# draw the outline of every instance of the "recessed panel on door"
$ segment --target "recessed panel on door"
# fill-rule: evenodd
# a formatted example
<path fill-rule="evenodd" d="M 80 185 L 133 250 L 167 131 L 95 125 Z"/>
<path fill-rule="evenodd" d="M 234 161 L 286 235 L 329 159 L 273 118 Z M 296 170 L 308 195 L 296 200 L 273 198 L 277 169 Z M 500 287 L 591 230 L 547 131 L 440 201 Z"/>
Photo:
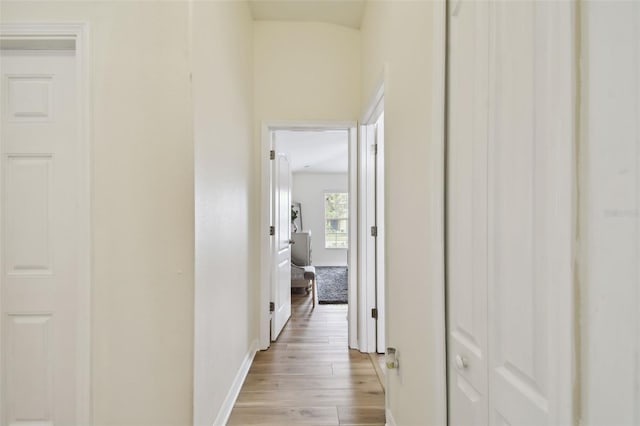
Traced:
<path fill-rule="evenodd" d="M 27 275 L 48 274 L 52 272 L 51 222 L 52 218 L 51 206 L 53 158 L 49 155 L 7 155 L 5 162 L 5 177 L 4 181 L 6 198 L 4 209 L 5 222 L 7 226 L 4 236 L 4 245 L 5 267 L 8 274 L 22 274 Z"/>
<path fill-rule="evenodd" d="M 37 122 L 48 121 L 52 118 L 53 108 L 53 76 L 7 75 L 8 83 L 8 92 L 6 109 L 9 121 L 14 122 Z"/>
<path fill-rule="evenodd" d="M 494 99 L 490 153 L 489 211 L 489 273 L 490 385 L 492 396 L 490 423 L 503 421 L 507 424 L 549 424 L 555 414 L 550 409 L 552 385 L 559 375 L 569 373 L 557 371 L 554 378 L 551 365 L 563 365 L 565 352 L 558 346 L 556 355 L 549 344 L 558 332 L 569 325 L 563 322 L 551 323 L 553 315 L 550 291 L 554 286 L 571 286 L 569 280 L 557 281 L 552 273 L 554 262 L 570 260 L 555 257 L 554 249 L 563 244 L 552 230 L 566 219 L 555 208 L 555 185 L 552 177 L 559 166 L 554 159 L 554 129 L 558 126 L 553 116 L 554 94 L 549 83 L 553 61 L 549 53 L 549 43 L 556 43 L 549 35 L 549 22 L 553 17 L 546 4 L 533 2 L 492 3 L 495 22 L 492 83 Z M 559 141 L 571 145 L 571 140 Z"/>
<path fill-rule="evenodd" d="M 451 425 L 482 425 L 488 423 L 487 348 L 487 188 L 488 60 L 488 8 L 485 2 L 461 1 L 450 9 L 448 108 L 449 120 L 448 126 L 447 203 L 448 218 L 447 243 L 448 339 L 449 387 L 450 408 L 449 419 Z"/>
<path fill-rule="evenodd" d="M 4 397 L 7 402 L 7 417 L 9 425 L 34 425 L 45 426 L 53 423 L 53 401 L 52 374 L 54 369 L 52 347 L 52 317 L 48 314 L 10 314 L 5 317 L 7 333 L 6 346 L 6 358 L 5 362 L 7 375 L 7 393 Z"/>

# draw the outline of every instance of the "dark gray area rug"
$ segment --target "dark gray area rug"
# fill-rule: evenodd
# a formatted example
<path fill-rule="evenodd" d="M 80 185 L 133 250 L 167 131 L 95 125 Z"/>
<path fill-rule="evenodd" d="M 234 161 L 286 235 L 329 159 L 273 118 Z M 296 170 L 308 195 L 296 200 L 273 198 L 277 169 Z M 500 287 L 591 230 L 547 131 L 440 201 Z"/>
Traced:
<path fill-rule="evenodd" d="M 316 284 L 319 304 L 348 304 L 348 267 L 316 266 Z"/>

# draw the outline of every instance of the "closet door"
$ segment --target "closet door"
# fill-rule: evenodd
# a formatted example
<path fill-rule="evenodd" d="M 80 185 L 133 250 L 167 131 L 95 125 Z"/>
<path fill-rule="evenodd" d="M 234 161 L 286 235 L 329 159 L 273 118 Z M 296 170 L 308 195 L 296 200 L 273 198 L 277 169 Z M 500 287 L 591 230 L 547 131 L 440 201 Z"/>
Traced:
<path fill-rule="evenodd" d="M 490 2 L 490 89 L 488 213 L 488 259 L 489 425 L 542 425 L 571 424 L 572 403 L 573 301 L 573 230 L 576 224 L 573 214 L 575 160 L 573 154 L 575 120 L 573 10 L 570 2 L 520 2 Z"/>
<path fill-rule="evenodd" d="M 488 421 L 487 340 L 487 176 L 488 86 L 488 2 L 459 1 L 451 3 L 449 11 L 449 36 L 448 121 L 447 210 L 448 214 L 447 245 L 448 327 L 449 425 L 486 425 Z"/>
<path fill-rule="evenodd" d="M 448 70 L 447 213 L 448 387 L 450 425 L 543 425 L 572 424 L 574 354 L 573 263 L 575 175 L 575 76 L 574 11 L 571 2 L 518 2 L 452 1 L 449 6 Z"/>

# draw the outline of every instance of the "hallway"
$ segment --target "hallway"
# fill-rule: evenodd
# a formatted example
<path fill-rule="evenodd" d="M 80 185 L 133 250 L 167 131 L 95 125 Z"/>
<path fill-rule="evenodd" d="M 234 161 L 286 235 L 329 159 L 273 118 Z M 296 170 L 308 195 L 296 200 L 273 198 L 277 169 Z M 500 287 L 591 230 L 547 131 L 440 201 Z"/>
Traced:
<path fill-rule="evenodd" d="M 369 356 L 347 348 L 347 305 L 318 305 L 312 310 L 310 297 L 303 294 L 292 294 L 292 316 L 278 340 L 266 351 L 258 352 L 227 424 L 232 425 L 380 425 L 385 424 L 384 403 L 384 393 Z"/>

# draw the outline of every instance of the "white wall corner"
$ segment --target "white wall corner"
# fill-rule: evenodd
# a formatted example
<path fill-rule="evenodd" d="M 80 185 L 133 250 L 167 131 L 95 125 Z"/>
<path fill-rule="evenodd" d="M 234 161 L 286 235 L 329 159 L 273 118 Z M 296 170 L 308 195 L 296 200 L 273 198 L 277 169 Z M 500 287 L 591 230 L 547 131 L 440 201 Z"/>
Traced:
<path fill-rule="evenodd" d="M 435 418 L 436 424 L 447 424 L 447 382 L 446 349 L 447 336 L 446 329 L 446 294 L 445 271 L 445 207 L 444 203 L 445 191 L 445 143 L 446 129 L 445 125 L 446 97 L 446 30 L 447 14 L 445 1 L 438 1 L 434 3 L 433 26 L 434 48 L 434 56 L 436 63 L 433 74 L 433 81 L 434 95 L 432 99 L 433 122 L 432 131 L 432 144 L 431 157 L 435 162 L 428 167 L 432 174 L 429 180 L 439 189 L 433 192 L 433 201 L 431 205 L 437 210 L 430 216 L 435 219 L 430 228 L 440 230 L 438 245 L 435 249 L 434 259 L 437 263 L 438 268 L 431 268 L 433 282 L 437 283 L 434 294 L 433 321 L 437 328 L 436 333 L 437 343 L 442 345 L 435 358 L 435 384 L 438 388 Z"/>
<path fill-rule="evenodd" d="M 247 353 L 239 369 L 223 403 L 213 424 L 213 426 L 222 426 L 226 425 L 244 382 L 251 366 L 256 353 L 259 348 L 259 340 L 255 339 L 251 344 Z"/>
<path fill-rule="evenodd" d="M 397 426 L 397 423 L 396 423 L 392 414 L 391 410 L 387 408 L 385 412 L 386 416 L 386 421 L 385 426 Z"/>

